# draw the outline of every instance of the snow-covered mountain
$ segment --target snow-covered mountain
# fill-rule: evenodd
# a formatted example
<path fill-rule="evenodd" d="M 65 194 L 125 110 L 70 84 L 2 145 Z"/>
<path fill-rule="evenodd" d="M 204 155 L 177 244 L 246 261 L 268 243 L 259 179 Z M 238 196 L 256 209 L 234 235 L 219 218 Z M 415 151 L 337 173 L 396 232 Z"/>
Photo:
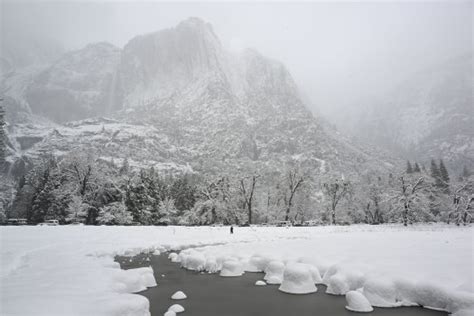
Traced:
<path fill-rule="evenodd" d="M 237 55 L 226 51 L 208 23 L 196 18 L 190 18 L 173 28 L 135 37 L 121 50 L 105 43 L 90 45 L 81 50 L 66 54 L 55 63 L 25 81 L 26 87 L 19 89 L 8 79 L 4 94 L 12 101 L 25 103 L 31 112 L 56 122 L 40 123 L 36 120 L 17 121 L 10 124 L 9 129 L 16 156 L 26 155 L 33 157 L 50 152 L 58 155 L 74 149 L 86 149 L 107 160 L 119 161 L 127 158 L 135 165 L 155 165 L 159 167 L 217 173 L 238 168 L 281 169 L 287 162 L 296 162 L 317 173 L 331 171 L 347 174 L 361 174 L 370 169 L 387 169 L 392 166 L 386 157 L 350 142 L 336 132 L 328 129 L 307 109 L 290 74 L 281 63 L 267 58 L 252 49 Z M 111 119 L 91 118 L 106 113 Z M 14 107 L 7 107 L 7 111 L 13 111 Z M 10 93 L 15 90 L 25 93 Z"/>
<path fill-rule="evenodd" d="M 403 153 L 406 157 L 426 161 L 432 158 L 443 158 L 453 167 L 458 168 L 464 165 L 474 166 L 474 144 L 473 55 L 469 54 L 434 66 L 411 77 L 389 94 L 378 100 L 368 102 L 368 107 L 352 120 L 352 132 L 373 143 Z"/>
<path fill-rule="evenodd" d="M 110 113 L 119 100 L 115 90 L 117 68 L 120 58 L 120 50 L 109 43 L 98 43 L 89 45 L 83 49 L 65 54 L 51 66 L 40 72 L 26 90 L 26 99 L 33 113 L 45 116 L 56 122 L 65 122 Z"/>

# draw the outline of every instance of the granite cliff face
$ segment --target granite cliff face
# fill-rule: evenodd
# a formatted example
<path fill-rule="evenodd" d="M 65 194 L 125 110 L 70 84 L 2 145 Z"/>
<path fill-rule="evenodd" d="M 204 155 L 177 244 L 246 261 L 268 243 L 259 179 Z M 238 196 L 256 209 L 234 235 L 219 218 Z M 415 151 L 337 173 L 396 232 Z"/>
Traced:
<path fill-rule="evenodd" d="M 47 119 L 16 120 L 8 126 L 16 156 L 27 155 L 34 157 L 50 152 L 60 155 L 73 149 L 82 148 L 94 152 L 104 159 L 119 161 L 126 158 L 137 166 L 156 166 L 170 169 L 217 173 L 238 168 L 258 168 L 277 171 L 289 163 L 297 163 L 316 173 L 334 172 L 359 175 L 374 169 L 388 169 L 392 166 L 384 156 L 372 149 L 355 145 L 336 132 L 328 129 L 306 107 L 290 74 L 281 63 L 267 58 L 252 49 L 239 54 L 231 54 L 224 49 L 208 23 L 196 18 L 190 18 L 173 28 L 135 37 L 121 50 L 104 43 L 90 45 L 81 50 L 66 54 L 55 63 L 32 75 L 30 81 L 24 81 L 23 93 L 12 94 L 13 81 L 6 80 L 5 96 L 26 106 L 25 112 Z M 25 146 L 21 141 L 34 135 L 37 137 Z M 109 119 L 97 118 L 106 115 Z"/>

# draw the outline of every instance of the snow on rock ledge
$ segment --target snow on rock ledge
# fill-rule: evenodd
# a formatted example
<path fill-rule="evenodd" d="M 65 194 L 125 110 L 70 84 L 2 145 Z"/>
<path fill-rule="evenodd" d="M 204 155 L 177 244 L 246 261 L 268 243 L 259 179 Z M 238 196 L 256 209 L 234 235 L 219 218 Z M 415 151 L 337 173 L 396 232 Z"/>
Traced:
<path fill-rule="evenodd" d="M 350 291 L 346 293 L 346 298 L 347 304 L 346 309 L 356 312 L 372 312 L 373 308 L 369 302 L 363 294 L 358 291 Z"/>
<path fill-rule="evenodd" d="M 313 293 L 317 291 L 317 289 L 313 281 L 313 278 L 309 269 L 307 265 L 303 264 L 295 263 L 291 263 L 286 266 L 284 271 L 282 284 L 279 288 L 279 290 L 286 293 L 295 294 L 306 294 Z"/>

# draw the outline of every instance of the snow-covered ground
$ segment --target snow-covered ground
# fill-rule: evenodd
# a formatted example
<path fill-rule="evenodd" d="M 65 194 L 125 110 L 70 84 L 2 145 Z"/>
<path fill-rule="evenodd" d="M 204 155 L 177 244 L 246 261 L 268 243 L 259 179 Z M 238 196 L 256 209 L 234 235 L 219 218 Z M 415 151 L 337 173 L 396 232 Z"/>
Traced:
<path fill-rule="evenodd" d="M 53 227 L 0 227 L 0 315 L 149 315 L 147 298 L 133 293 L 155 285 L 150 268 L 123 270 L 112 260 L 116 254 L 132 255 L 143 251 L 158 252 L 183 249 L 192 246 L 204 246 L 182 252 L 176 259 L 185 259 L 182 264 L 191 268 L 219 271 L 224 263 L 233 271 L 239 270 L 239 263 L 246 270 L 264 270 L 267 264 L 273 261 L 280 261 L 286 266 L 299 267 L 294 271 L 301 272 L 302 263 L 309 264 L 313 278 L 318 270 L 331 293 L 342 294 L 357 289 L 375 306 L 393 306 L 417 303 L 425 306 L 447 310 L 462 315 L 471 315 L 474 310 L 474 228 L 437 225 L 424 225 L 405 228 L 400 226 L 368 226 L 285 228 L 263 227 L 236 228 L 234 234 L 230 236 L 228 227 L 110 227 L 65 226 Z"/>

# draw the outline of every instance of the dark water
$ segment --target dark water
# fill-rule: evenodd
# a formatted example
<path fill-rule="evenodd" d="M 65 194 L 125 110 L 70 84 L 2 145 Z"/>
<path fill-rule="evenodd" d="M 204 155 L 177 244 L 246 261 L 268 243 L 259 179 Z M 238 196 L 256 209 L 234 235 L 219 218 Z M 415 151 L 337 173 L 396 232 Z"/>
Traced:
<path fill-rule="evenodd" d="M 152 316 L 163 315 L 172 304 L 180 304 L 187 310 L 181 315 L 198 316 L 209 316 L 213 315 L 224 316 L 350 316 L 356 316 L 361 314 L 347 311 L 345 307 L 346 302 L 344 296 L 336 296 L 325 294 L 325 286 L 318 285 L 318 293 L 303 295 L 291 295 L 280 292 L 277 285 L 255 286 L 256 281 L 263 278 L 263 273 L 245 273 L 242 277 L 228 278 L 221 277 L 215 274 L 203 274 L 181 269 L 179 265 L 168 260 L 166 255 L 140 255 L 132 258 L 126 257 L 116 257 L 123 269 L 135 268 L 152 265 L 158 286 L 139 293 L 149 299 Z M 448 313 L 429 310 L 418 307 L 404 307 L 400 308 L 377 308 L 369 315 L 380 316 L 444 316 Z M 170 299 L 171 295 L 180 289 L 187 295 L 188 299 L 175 301 Z"/>

